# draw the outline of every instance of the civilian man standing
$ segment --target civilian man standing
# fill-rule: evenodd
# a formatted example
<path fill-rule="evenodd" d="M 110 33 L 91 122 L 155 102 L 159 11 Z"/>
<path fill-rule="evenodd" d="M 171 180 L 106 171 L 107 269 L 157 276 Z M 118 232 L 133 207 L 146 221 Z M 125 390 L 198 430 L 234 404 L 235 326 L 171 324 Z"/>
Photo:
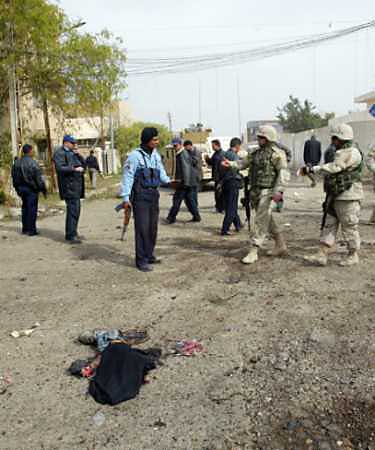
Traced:
<path fill-rule="evenodd" d="M 304 162 L 307 167 L 311 167 L 319 165 L 322 155 L 321 149 L 321 145 L 320 141 L 316 139 L 315 135 L 312 135 L 310 140 L 306 140 L 304 147 Z M 312 183 L 310 187 L 315 187 L 316 183 L 315 179 L 312 173 L 308 173 L 307 175 L 310 179 Z"/>
<path fill-rule="evenodd" d="M 130 153 L 125 163 L 124 167 L 122 183 L 122 195 L 125 208 L 133 207 L 135 228 L 136 265 L 138 269 L 144 272 L 149 272 L 153 270 L 150 265 L 161 262 L 155 257 L 154 252 L 157 236 L 159 213 L 159 199 L 160 195 L 158 189 L 161 184 L 169 184 L 170 180 L 165 171 L 160 155 L 157 151 L 157 147 L 159 143 L 158 132 L 156 128 L 152 127 L 147 127 L 143 129 L 141 136 L 141 145 Z"/>
<path fill-rule="evenodd" d="M 93 150 L 90 151 L 90 156 L 86 159 L 85 163 L 88 170 L 92 189 L 96 190 L 97 174 L 98 172 L 100 175 L 100 169 L 98 161 L 95 155 Z"/>
<path fill-rule="evenodd" d="M 194 146 L 191 140 L 185 140 L 183 146 L 188 151 L 192 158 L 193 171 L 196 178 L 197 183 L 196 187 L 192 187 L 193 194 L 193 198 L 199 210 L 198 191 L 201 185 L 202 177 L 202 155 L 200 151 Z"/>
<path fill-rule="evenodd" d="M 12 170 L 13 185 L 17 193 L 22 198 L 22 234 L 26 234 L 30 236 L 34 236 L 39 234 L 36 228 L 36 224 L 38 208 L 38 198 L 39 192 L 42 192 L 45 197 L 47 192 L 45 182 L 42 176 L 42 172 L 37 162 L 32 158 L 33 150 L 31 145 L 25 144 L 22 149 L 23 155 L 21 159 L 15 160 Z"/>
<path fill-rule="evenodd" d="M 193 166 L 193 156 L 182 146 L 182 142 L 180 138 L 176 138 L 171 142 L 176 152 L 176 164 L 175 181 L 177 185 L 173 198 L 173 204 L 169 212 L 166 222 L 168 224 L 172 224 L 176 222 L 176 218 L 181 206 L 182 201 L 184 201 L 189 211 L 192 215 L 192 222 L 200 222 L 201 218 L 198 209 L 197 202 L 194 196 L 194 189 L 197 189 L 198 181 L 197 174 Z"/>
<path fill-rule="evenodd" d="M 230 236 L 230 228 L 232 223 L 238 233 L 241 228 L 241 222 L 238 213 L 238 206 L 239 190 L 241 186 L 241 176 L 237 168 L 231 168 L 224 171 L 221 179 L 223 195 L 223 203 L 225 211 L 225 215 L 222 226 L 221 235 L 226 236 Z M 229 161 L 238 161 L 239 159 L 238 153 L 241 149 L 242 141 L 238 138 L 232 138 L 230 144 L 230 149 L 225 154 L 225 159 Z"/>
<path fill-rule="evenodd" d="M 53 159 L 55 165 L 58 178 L 58 186 L 61 199 L 65 200 L 66 206 L 66 215 L 65 240 L 71 244 L 81 244 L 77 231 L 81 208 L 80 199 L 84 197 L 84 164 L 83 157 L 75 150 L 76 140 L 71 135 L 65 135 L 63 139 L 63 145 L 56 150 Z"/>
<path fill-rule="evenodd" d="M 224 152 L 221 147 L 221 144 L 219 140 L 215 139 L 211 143 L 214 153 L 210 159 L 207 154 L 205 159 L 208 165 L 212 167 L 212 178 L 215 184 L 215 208 L 216 212 L 221 213 L 223 212 L 222 194 L 219 189 L 220 173 L 220 165 L 224 158 Z"/>

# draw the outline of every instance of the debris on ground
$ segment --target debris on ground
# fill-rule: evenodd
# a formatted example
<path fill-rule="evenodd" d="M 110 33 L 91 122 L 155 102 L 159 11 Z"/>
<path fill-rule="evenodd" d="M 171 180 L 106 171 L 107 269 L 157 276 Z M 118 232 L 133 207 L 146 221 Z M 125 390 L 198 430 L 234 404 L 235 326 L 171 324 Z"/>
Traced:
<path fill-rule="evenodd" d="M 0 379 L 0 395 L 1 395 L 5 394 L 8 389 L 13 383 L 12 377 L 9 371 L 7 371 L 4 376 L 1 376 Z"/>
<path fill-rule="evenodd" d="M 175 341 L 173 348 L 174 354 L 178 356 L 192 356 L 196 353 L 200 353 L 204 351 L 203 345 L 199 342 L 195 340 L 182 340 L 178 341 Z"/>
<path fill-rule="evenodd" d="M 95 374 L 96 370 L 100 363 L 101 359 L 101 354 L 97 354 L 95 358 L 91 358 L 90 360 L 84 360 L 80 359 L 73 362 L 67 371 L 72 375 L 87 378 L 92 378 Z"/>
<path fill-rule="evenodd" d="M 139 329 L 131 329 L 126 331 L 122 331 L 118 329 L 97 329 L 92 331 L 91 330 L 82 332 L 78 338 L 79 342 L 85 345 L 91 345 L 96 347 L 99 352 L 101 352 L 105 350 L 111 342 L 121 342 L 126 344 L 130 346 L 134 345 L 138 345 L 147 341 L 149 338 L 147 330 Z"/>
<path fill-rule="evenodd" d="M 95 426 L 101 426 L 105 423 L 106 419 L 104 414 L 102 412 L 98 411 L 93 417 L 92 419 Z"/>
<path fill-rule="evenodd" d="M 27 337 L 31 336 L 34 331 L 36 331 L 36 329 L 40 327 L 40 325 L 37 321 L 30 329 L 18 330 L 20 331 L 15 330 L 10 333 L 10 335 L 14 338 Z"/>

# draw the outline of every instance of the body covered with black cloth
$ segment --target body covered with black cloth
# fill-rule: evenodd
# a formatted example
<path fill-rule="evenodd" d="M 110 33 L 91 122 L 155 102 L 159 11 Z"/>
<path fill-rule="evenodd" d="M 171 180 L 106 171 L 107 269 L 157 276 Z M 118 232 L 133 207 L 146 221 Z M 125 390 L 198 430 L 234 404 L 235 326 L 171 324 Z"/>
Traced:
<path fill-rule="evenodd" d="M 121 402 L 134 398 L 139 392 L 140 388 L 144 382 L 144 378 L 149 371 L 156 368 L 156 362 L 161 353 L 159 352 L 155 357 L 155 353 L 147 352 L 138 349 L 134 349 L 125 344 L 119 344 L 113 343 L 107 347 L 102 354 L 101 362 L 96 372 L 95 377 L 90 381 L 89 392 L 98 403 L 104 404 L 115 405 Z"/>

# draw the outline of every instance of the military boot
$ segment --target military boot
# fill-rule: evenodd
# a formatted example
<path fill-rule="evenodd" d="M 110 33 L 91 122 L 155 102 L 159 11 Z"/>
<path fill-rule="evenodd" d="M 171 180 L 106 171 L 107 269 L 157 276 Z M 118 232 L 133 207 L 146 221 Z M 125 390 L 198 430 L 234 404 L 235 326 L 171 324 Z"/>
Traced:
<path fill-rule="evenodd" d="M 328 255 L 330 252 L 330 248 L 326 246 L 321 246 L 317 254 L 312 256 L 305 256 L 304 259 L 305 261 L 310 263 L 314 265 L 322 266 L 326 266 L 328 262 Z"/>
<path fill-rule="evenodd" d="M 267 256 L 280 257 L 284 257 L 288 255 L 288 250 L 284 239 L 282 235 L 282 234 L 279 233 L 274 236 L 275 245 L 273 249 L 267 252 Z"/>
<path fill-rule="evenodd" d="M 241 262 L 244 264 L 251 264 L 255 263 L 258 259 L 258 249 L 257 247 L 253 247 L 250 251 L 247 256 L 242 259 Z"/>
<path fill-rule="evenodd" d="M 359 263 L 359 259 L 358 252 L 355 250 L 350 250 L 348 256 L 344 261 L 343 259 L 340 263 L 340 266 L 345 267 L 355 265 Z"/>

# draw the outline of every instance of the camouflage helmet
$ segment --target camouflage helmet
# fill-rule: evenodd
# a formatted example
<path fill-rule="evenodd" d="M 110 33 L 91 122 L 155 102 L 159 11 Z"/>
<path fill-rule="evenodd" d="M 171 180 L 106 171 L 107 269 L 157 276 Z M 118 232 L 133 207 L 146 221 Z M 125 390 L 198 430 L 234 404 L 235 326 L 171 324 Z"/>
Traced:
<path fill-rule="evenodd" d="M 273 126 L 269 125 L 260 126 L 257 135 L 257 137 L 261 137 L 265 138 L 270 142 L 277 142 L 278 138 L 278 134 L 276 130 Z"/>
<path fill-rule="evenodd" d="M 349 141 L 353 140 L 354 136 L 353 130 L 351 126 L 347 124 L 343 123 L 344 124 L 340 124 L 337 126 L 332 128 L 330 133 L 332 137 L 335 137 L 343 141 Z"/>

